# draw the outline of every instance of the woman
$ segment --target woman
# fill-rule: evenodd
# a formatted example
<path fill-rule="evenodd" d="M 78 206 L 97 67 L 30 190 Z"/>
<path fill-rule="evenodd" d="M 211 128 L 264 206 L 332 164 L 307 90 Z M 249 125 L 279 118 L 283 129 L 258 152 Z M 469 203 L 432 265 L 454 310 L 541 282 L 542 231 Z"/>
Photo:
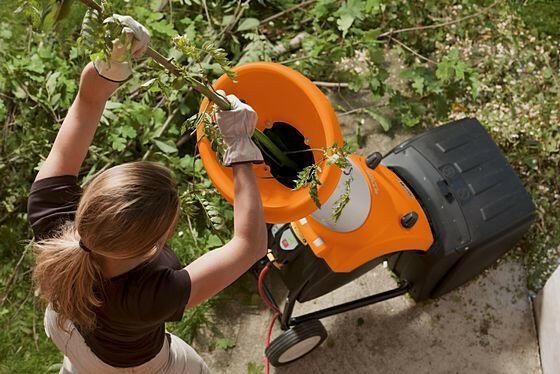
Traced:
<path fill-rule="evenodd" d="M 40 169 L 29 195 L 28 214 L 35 236 L 36 264 L 34 278 L 40 295 L 48 304 L 45 316 L 45 327 L 47 334 L 64 354 L 63 373 L 207 373 L 208 368 L 194 350 L 179 338 L 165 331 L 165 322 L 180 320 L 185 309 L 197 305 L 222 290 L 241 275 L 266 253 L 266 231 L 260 197 L 251 163 L 262 162 L 262 155 L 250 139 L 257 121 L 256 112 L 233 96 L 227 96 L 234 110 L 219 113 L 217 119 L 228 148 L 223 163 L 233 168 L 235 196 L 234 217 L 234 236 L 229 243 L 204 255 L 182 269 L 174 252 L 164 244 L 173 234 L 179 215 L 179 201 L 175 183 L 167 169 L 154 163 L 138 162 L 113 167 L 94 178 L 82 193 L 77 184 L 77 176 L 92 140 L 106 101 L 122 82 L 133 73 L 123 57 L 129 49 L 134 58 L 140 57 L 147 48 L 149 37 L 145 28 L 130 17 L 115 15 L 111 19 L 124 26 L 124 42 L 115 41 L 113 51 L 108 63 L 99 60 L 86 66 L 81 75 L 79 91 L 60 129 L 50 152 Z"/>

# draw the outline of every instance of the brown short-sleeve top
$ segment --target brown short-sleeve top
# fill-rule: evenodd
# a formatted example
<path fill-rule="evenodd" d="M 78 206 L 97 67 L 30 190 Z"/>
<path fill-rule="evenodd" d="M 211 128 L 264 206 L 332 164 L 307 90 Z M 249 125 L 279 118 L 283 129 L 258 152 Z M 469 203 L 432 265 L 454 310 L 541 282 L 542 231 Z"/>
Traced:
<path fill-rule="evenodd" d="M 166 247 L 158 256 L 121 275 L 108 279 L 104 285 L 103 304 L 97 311 L 97 325 L 95 329 L 84 335 L 84 339 L 93 352 L 104 362 L 114 367 L 131 367 L 143 364 L 156 356 L 163 346 L 165 335 L 165 322 L 177 321 L 181 319 L 190 295 L 191 285 L 189 274 L 181 265 L 175 253 L 170 248 Z M 81 194 L 81 190 L 77 183 L 77 178 L 73 176 L 59 176 L 42 179 L 33 183 L 28 201 L 28 219 L 33 229 L 36 241 L 54 235 L 61 225 L 73 220 Z"/>

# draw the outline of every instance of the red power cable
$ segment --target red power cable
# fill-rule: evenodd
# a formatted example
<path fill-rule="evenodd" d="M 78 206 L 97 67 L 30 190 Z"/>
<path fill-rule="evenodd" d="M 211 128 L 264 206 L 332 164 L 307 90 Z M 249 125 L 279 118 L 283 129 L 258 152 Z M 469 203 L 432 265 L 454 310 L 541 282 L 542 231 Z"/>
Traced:
<path fill-rule="evenodd" d="M 257 286 L 259 294 L 263 300 L 266 305 L 273 311 L 273 315 L 266 332 L 265 345 L 265 349 L 269 346 L 270 342 L 271 333 L 276 320 L 281 313 L 279 309 L 269 300 L 264 291 L 263 286 L 265 277 L 268 272 L 270 268 L 271 263 L 268 263 L 259 273 Z M 268 359 L 265 354 L 264 360 L 265 368 L 265 374 L 269 374 L 269 363 Z"/>

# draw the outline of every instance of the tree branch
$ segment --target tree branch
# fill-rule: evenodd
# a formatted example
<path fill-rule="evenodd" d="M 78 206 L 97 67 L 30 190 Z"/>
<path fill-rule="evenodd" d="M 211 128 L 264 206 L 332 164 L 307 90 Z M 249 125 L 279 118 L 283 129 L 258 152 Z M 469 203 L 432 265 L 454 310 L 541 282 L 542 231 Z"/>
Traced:
<path fill-rule="evenodd" d="M 201 1 L 204 8 L 205 14 L 210 27 L 213 28 L 213 24 L 208 8 L 206 1 L 207 0 L 203 0 Z"/>
<path fill-rule="evenodd" d="M 349 83 L 329 82 L 317 81 L 313 81 L 314 84 L 319 87 L 334 88 L 345 88 L 349 87 Z"/>
<path fill-rule="evenodd" d="M 11 286 L 13 282 L 17 275 L 18 269 L 25 257 L 30 246 L 26 246 L 21 256 L 12 271 L 12 273 L 10 277 L 5 286 L 5 290 L 1 300 L 0 301 L 0 306 L 1 308 L 4 304 L 4 303 L 8 297 Z"/>
<path fill-rule="evenodd" d="M 266 24 L 267 23 L 284 15 L 298 9 L 306 6 L 315 2 L 317 1 L 315 0 L 308 0 L 289 8 L 271 16 L 265 19 L 260 22 L 259 27 Z"/>
<path fill-rule="evenodd" d="M 179 107 L 177 107 L 168 117 L 163 125 L 154 137 L 156 139 L 160 137 L 165 131 L 168 128 L 175 116 L 179 111 Z M 142 162 L 148 159 L 152 152 L 154 147 L 154 144 L 152 143 L 142 158 Z"/>
<path fill-rule="evenodd" d="M 422 55 L 416 51 L 409 47 L 407 45 L 396 39 L 391 36 L 388 36 L 388 38 L 398 44 L 405 49 L 421 59 L 425 61 L 434 65 L 437 65 L 437 62 L 426 57 Z"/>

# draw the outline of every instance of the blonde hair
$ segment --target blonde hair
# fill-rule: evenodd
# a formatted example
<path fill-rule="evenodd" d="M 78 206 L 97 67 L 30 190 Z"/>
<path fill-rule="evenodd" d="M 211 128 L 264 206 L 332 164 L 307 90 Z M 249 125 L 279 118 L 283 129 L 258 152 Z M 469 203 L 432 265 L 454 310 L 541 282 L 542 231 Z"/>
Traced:
<path fill-rule="evenodd" d="M 179 213 L 179 200 L 175 182 L 167 169 L 155 163 L 143 162 L 136 162 L 117 166 L 107 170 L 92 180 L 83 192 L 76 213 L 75 220 L 64 225 L 54 237 L 42 240 L 33 244 L 36 260 L 33 276 L 35 284 L 43 301 L 50 303 L 58 314 L 57 325 L 64 329 L 64 321 L 69 320 L 87 332 L 95 327 L 96 319 L 95 309 L 103 304 L 103 286 L 104 280 L 100 262 L 101 257 L 120 260 L 136 258 L 150 259 L 159 253 L 175 228 Z"/>

